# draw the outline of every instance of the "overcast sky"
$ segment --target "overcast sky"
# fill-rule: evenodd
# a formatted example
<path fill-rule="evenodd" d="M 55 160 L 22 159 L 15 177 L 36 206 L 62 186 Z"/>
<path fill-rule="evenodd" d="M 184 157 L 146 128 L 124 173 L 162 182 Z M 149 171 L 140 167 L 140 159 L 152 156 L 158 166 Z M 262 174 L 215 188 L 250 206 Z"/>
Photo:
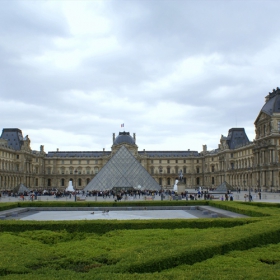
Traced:
<path fill-rule="evenodd" d="M 31 149 L 38 150 L 43 144 L 46 151 L 89 151 L 111 150 L 113 134 L 124 130 L 136 135 L 139 150 L 202 150 L 202 145 L 207 144 L 209 150 L 217 148 L 222 134 L 227 136 L 229 128 L 244 127 L 250 140 L 255 138 L 254 122 L 264 104 L 264 97 L 280 84 L 280 26 L 279 19 L 280 1 L 227 1 L 147 0 L 63 1 L 29 1 L 1 0 L 0 17 L 0 112 L 1 128 L 18 128 L 31 139 Z"/>

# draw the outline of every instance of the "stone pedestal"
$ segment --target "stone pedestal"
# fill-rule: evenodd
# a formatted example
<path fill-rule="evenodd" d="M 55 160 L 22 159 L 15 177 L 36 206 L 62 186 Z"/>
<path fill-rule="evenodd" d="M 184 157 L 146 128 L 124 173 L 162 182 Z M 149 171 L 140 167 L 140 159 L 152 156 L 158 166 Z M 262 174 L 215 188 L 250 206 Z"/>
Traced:
<path fill-rule="evenodd" d="M 183 183 L 179 182 L 177 185 L 177 192 L 179 195 L 183 192 L 184 194 L 186 187 L 187 186 Z"/>

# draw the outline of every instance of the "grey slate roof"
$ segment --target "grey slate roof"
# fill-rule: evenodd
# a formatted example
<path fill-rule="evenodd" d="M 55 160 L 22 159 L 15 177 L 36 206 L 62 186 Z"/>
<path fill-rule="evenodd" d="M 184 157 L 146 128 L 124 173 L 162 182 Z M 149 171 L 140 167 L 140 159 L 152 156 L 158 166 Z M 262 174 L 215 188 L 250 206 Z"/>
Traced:
<path fill-rule="evenodd" d="M 105 152 L 101 151 L 66 151 L 62 152 L 58 151 L 56 152 L 48 152 L 46 156 L 47 157 L 57 157 L 61 158 L 72 157 L 98 157 L 107 156 L 111 154 L 110 150 Z"/>
<path fill-rule="evenodd" d="M 8 140 L 8 147 L 13 149 L 16 150 L 20 150 L 22 145 L 23 145 L 23 141 L 24 139 L 22 135 L 22 131 L 20 129 L 16 128 L 6 128 L 2 130 L 2 133 L 1 138 Z"/>
<path fill-rule="evenodd" d="M 223 138 L 227 140 L 227 143 L 230 149 L 234 149 L 240 146 L 249 144 L 250 142 L 247 136 L 244 128 L 231 128 L 228 133 L 228 136 Z"/>
<path fill-rule="evenodd" d="M 274 88 L 273 92 L 269 93 L 269 94 L 267 97 L 268 101 L 265 104 L 261 110 L 263 112 L 269 115 L 271 115 L 274 113 L 280 113 L 280 89 L 277 87 L 276 91 Z"/>
<path fill-rule="evenodd" d="M 196 157 L 201 155 L 196 151 L 147 151 L 145 152 L 139 152 L 140 155 L 144 155 L 145 154 L 149 157 L 187 157 L 194 156 Z"/>
<path fill-rule="evenodd" d="M 46 156 L 50 158 L 55 157 L 61 158 L 74 157 L 98 157 L 107 156 L 111 155 L 111 151 L 82 151 L 65 151 L 63 152 L 58 151 L 54 152 L 48 152 Z M 149 151 L 143 152 L 145 151 L 138 151 L 139 155 L 145 155 L 145 154 L 149 157 L 188 157 L 192 156 L 197 157 L 201 155 L 196 151 Z"/>

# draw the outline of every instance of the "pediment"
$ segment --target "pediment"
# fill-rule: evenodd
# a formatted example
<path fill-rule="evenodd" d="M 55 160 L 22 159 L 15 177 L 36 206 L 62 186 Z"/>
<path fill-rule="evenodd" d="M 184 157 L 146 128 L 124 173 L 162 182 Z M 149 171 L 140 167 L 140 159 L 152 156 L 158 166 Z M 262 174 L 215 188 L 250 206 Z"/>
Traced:
<path fill-rule="evenodd" d="M 257 118 L 255 122 L 255 125 L 260 122 L 267 120 L 270 120 L 271 117 L 265 113 L 264 112 L 260 112 L 260 113 Z"/>

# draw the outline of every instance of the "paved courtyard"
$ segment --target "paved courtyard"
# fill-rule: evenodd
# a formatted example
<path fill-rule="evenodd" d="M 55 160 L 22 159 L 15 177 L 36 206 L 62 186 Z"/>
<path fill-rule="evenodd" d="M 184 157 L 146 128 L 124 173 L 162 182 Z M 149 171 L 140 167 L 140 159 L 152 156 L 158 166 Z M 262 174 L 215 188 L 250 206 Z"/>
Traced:
<path fill-rule="evenodd" d="M 258 196 L 255 192 L 250 193 L 252 194 L 253 201 L 258 202 L 269 202 L 280 203 L 280 193 L 262 192 L 262 196 L 260 200 Z M 38 199 L 40 201 L 74 201 L 75 197 L 74 196 L 68 197 L 70 196 L 57 198 L 54 196 L 39 196 Z M 76 196 L 86 200 L 87 201 L 96 201 L 100 202 L 109 201 L 114 201 L 113 197 L 104 197 L 100 196 L 96 197 L 97 196 L 87 197 L 80 195 Z M 245 201 L 244 196 L 246 193 L 248 196 L 248 192 L 242 191 L 239 193 L 233 192 L 233 200 L 236 201 Z M 3 202 L 17 202 L 22 200 L 18 197 L 14 197 L 2 196 L 0 199 L 0 203 Z M 144 201 L 145 199 L 145 196 L 140 196 L 139 198 L 138 194 L 136 197 L 125 197 L 118 203 L 122 203 L 122 201 Z M 161 199 L 160 195 L 156 195 L 153 200 L 161 200 Z M 193 193 L 197 193 L 195 190 L 191 189 L 187 191 L 189 192 L 189 194 Z M 215 194 L 216 199 L 217 198 L 223 196 L 220 194 Z M 172 199 L 168 196 L 165 196 L 164 200 L 168 200 Z M 25 200 L 30 200 L 30 198 L 25 196 Z M 150 199 L 152 198 L 148 197 L 146 199 Z"/>

